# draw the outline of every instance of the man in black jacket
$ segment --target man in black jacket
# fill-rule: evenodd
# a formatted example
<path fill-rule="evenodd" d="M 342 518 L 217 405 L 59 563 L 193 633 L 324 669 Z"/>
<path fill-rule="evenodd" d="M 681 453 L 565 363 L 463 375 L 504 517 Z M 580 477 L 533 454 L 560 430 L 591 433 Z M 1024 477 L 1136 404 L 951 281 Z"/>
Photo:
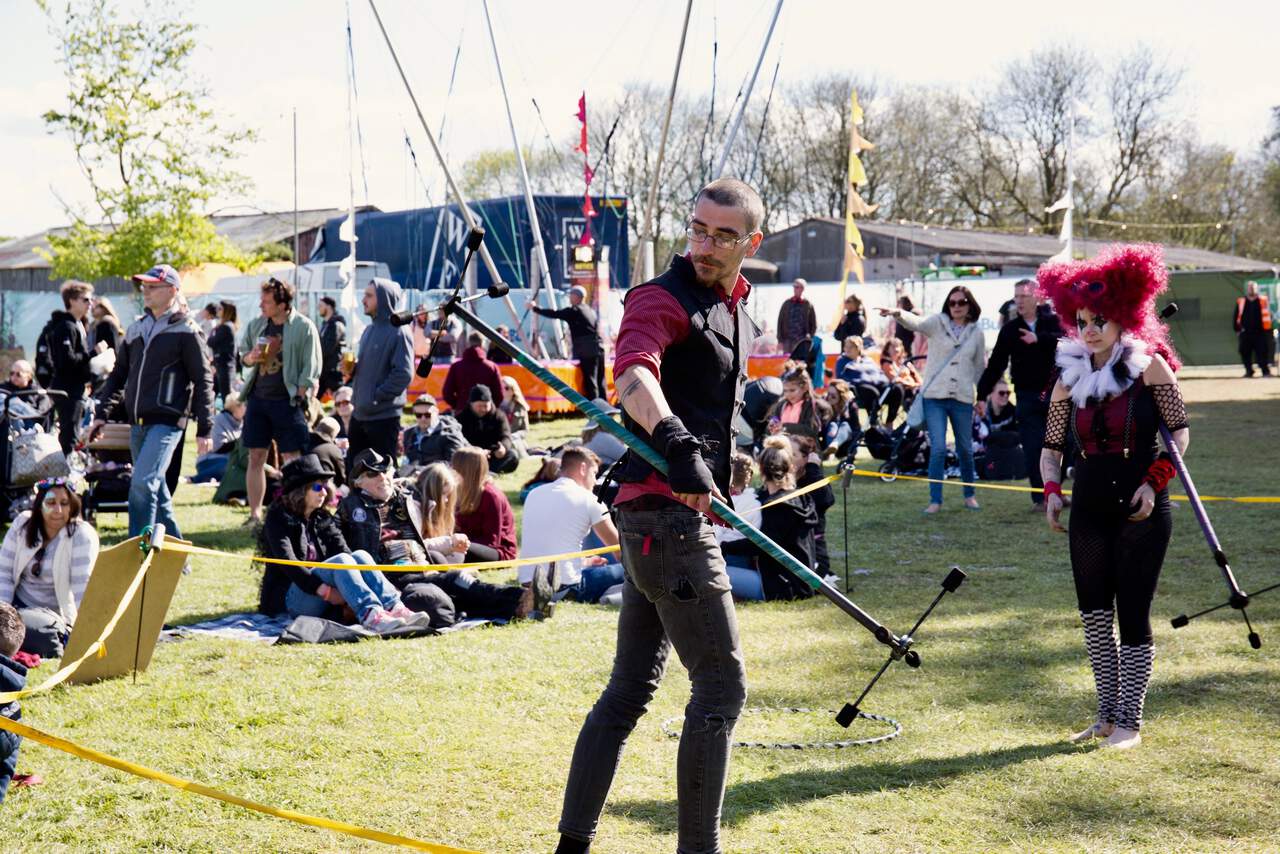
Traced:
<path fill-rule="evenodd" d="M 552 310 L 533 305 L 532 309 L 537 315 L 564 321 L 568 325 L 571 342 L 573 359 L 578 360 L 582 375 L 581 392 L 589 401 L 604 396 L 606 389 L 604 355 L 598 328 L 598 318 L 596 312 L 584 303 L 586 292 L 581 286 L 573 286 L 569 292 L 569 306 L 562 309 Z"/>
<path fill-rule="evenodd" d="M 492 391 L 485 384 L 477 384 L 470 390 L 469 405 L 459 413 L 458 419 L 467 443 L 488 452 L 490 471 L 500 474 L 514 471 L 519 462 L 510 434 L 510 427 L 505 415 L 494 405 Z"/>
<path fill-rule="evenodd" d="M 343 351 L 346 345 L 346 329 L 344 316 L 337 312 L 335 299 L 325 296 L 320 299 L 318 312 L 322 322 L 319 332 L 322 360 L 318 396 L 334 391 L 344 384 L 340 366 Z"/>
<path fill-rule="evenodd" d="M 1054 368 L 1057 342 L 1064 334 L 1059 317 L 1047 306 L 1039 304 L 1034 281 L 1025 278 L 1014 286 L 1014 302 L 1018 315 L 1002 326 L 986 367 L 977 384 L 978 416 L 984 416 L 986 399 L 1009 366 L 1016 393 L 1016 412 L 1024 458 L 1031 486 L 1037 491 L 1030 493 L 1034 510 L 1043 511 L 1043 481 L 1040 475 L 1040 459 L 1045 432 L 1050 381 Z"/>
<path fill-rule="evenodd" d="M 69 280 L 62 285 L 60 292 L 65 309 L 53 312 L 42 333 L 42 346 L 47 347 L 47 359 L 37 355 L 37 364 L 43 363 L 52 369 L 49 378 L 40 378 L 47 388 L 64 392 L 66 396 L 55 398 L 55 407 L 59 422 L 59 441 L 64 454 L 69 454 L 74 446 L 86 385 L 92 378 L 89 363 L 92 356 L 84 323 L 92 304 L 93 286 L 83 282 Z"/>
<path fill-rule="evenodd" d="M 131 428 L 130 440 L 133 468 L 128 499 L 130 536 L 136 536 L 153 523 L 163 523 L 168 534 L 180 536 L 165 475 L 191 414 L 196 418 L 197 455 L 209 453 L 214 401 L 211 360 L 205 338 L 179 294 L 180 278 L 172 266 L 163 264 L 133 278 L 143 289 L 145 313 L 128 327 L 123 345 L 118 349 L 115 367 L 94 398 L 101 413 L 109 410 L 122 400 Z M 104 423 L 99 418 L 90 426 L 89 437 Z"/>
<path fill-rule="evenodd" d="M 402 437 L 402 446 L 410 472 L 436 462 L 448 463 L 457 449 L 467 444 L 458 421 L 451 416 L 439 414 L 436 400 L 432 395 L 424 393 L 415 400 L 412 409 L 416 424 L 404 430 Z"/>

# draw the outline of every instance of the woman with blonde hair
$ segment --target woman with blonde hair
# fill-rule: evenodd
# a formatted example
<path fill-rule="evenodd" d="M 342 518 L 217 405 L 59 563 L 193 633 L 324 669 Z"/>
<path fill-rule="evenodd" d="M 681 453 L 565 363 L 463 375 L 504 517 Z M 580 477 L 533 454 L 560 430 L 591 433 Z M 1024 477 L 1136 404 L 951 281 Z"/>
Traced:
<path fill-rule="evenodd" d="M 91 311 L 94 321 L 90 337 L 89 346 L 91 350 L 95 350 L 98 342 L 106 342 L 106 349 L 114 351 L 123 337 L 124 330 L 119 317 L 109 298 L 102 296 L 95 296 Z"/>
<path fill-rule="evenodd" d="M 508 560 L 517 557 L 518 550 L 513 509 L 505 495 L 493 482 L 489 475 L 488 457 L 483 449 L 468 446 L 456 450 L 449 464 L 458 476 L 457 503 L 455 514 L 455 530 L 468 535 L 470 542 L 468 560 Z"/>
<path fill-rule="evenodd" d="M 501 380 L 502 392 L 502 400 L 498 407 L 508 420 L 512 443 L 519 458 L 528 457 L 527 441 L 530 407 L 517 381 L 512 377 L 504 375 Z"/>

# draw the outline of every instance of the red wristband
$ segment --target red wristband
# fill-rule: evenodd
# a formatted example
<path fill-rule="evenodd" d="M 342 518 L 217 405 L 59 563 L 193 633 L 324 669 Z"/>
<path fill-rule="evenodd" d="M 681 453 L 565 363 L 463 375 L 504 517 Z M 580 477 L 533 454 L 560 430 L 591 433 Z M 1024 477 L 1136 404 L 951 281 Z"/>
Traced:
<path fill-rule="evenodd" d="M 1148 469 L 1143 481 L 1151 486 L 1155 492 L 1159 492 L 1165 489 L 1168 483 L 1176 474 L 1176 469 L 1170 460 L 1162 456 L 1156 459 Z"/>
<path fill-rule="evenodd" d="M 1061 498 L 1063 495 L 1062 488 L 1060 482 L 1054 481 L 1045 481 L 1043 489 L 1043 494 L 1046 499 L 1051 495 L 1057 494 Z"/>

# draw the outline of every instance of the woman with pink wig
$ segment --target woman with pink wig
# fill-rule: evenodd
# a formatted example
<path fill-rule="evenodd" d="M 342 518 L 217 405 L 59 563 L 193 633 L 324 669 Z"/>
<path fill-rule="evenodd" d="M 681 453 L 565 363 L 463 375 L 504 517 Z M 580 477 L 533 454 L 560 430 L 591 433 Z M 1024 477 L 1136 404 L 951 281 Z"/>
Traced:
<path fill-rule="evenodd" d="M 1074 334 L 1059 341 L 1056 359 L 1061 374 L 1051 396 L 1041 463 L 1047 519 L 1052 530 L 1061 531 L 1063 453 L 1070 434 L 1076 452 L 1069 536 L 1071 564 L 1097 696 L 1097 719 L 1071 740 L 1103 739 L 1103 747 L 1125 749 L 1139 745 L 1143 706 L 1154 655 L 1150 608 L 1173 527 L 1166 484 L 1176 473 L 1167 453 L 1160 453 L 1156 440 L 1163 421 L 1184 454 L 1189 440 L 1185 408 L 1174 374 L 1179 364 L 1155 311 L 1156 296 L 1168 287 L 1161 248 L 1154 245 L 1111 246 L 1092 260 L 1045 264 L 1037 275 L 1039 287 L 1066 323 L 1074 319 Z"/>

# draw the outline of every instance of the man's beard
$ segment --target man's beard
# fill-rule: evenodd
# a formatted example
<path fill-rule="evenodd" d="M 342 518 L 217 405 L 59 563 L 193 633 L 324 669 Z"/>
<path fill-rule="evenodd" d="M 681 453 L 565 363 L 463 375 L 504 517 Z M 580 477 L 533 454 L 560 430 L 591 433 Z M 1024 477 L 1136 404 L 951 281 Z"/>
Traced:
<path fill-rule="evenodd" d="M 705 287 L 714 287 L 720 284 L 724 278 L 724 264 L 710 256 L 692 256 L 691 260 L 695 264 L 704 264 L 717 269 L 710 277 L 704 276 L 702 272 L 695 266 L 695 277 L 698 283 Z"/>

